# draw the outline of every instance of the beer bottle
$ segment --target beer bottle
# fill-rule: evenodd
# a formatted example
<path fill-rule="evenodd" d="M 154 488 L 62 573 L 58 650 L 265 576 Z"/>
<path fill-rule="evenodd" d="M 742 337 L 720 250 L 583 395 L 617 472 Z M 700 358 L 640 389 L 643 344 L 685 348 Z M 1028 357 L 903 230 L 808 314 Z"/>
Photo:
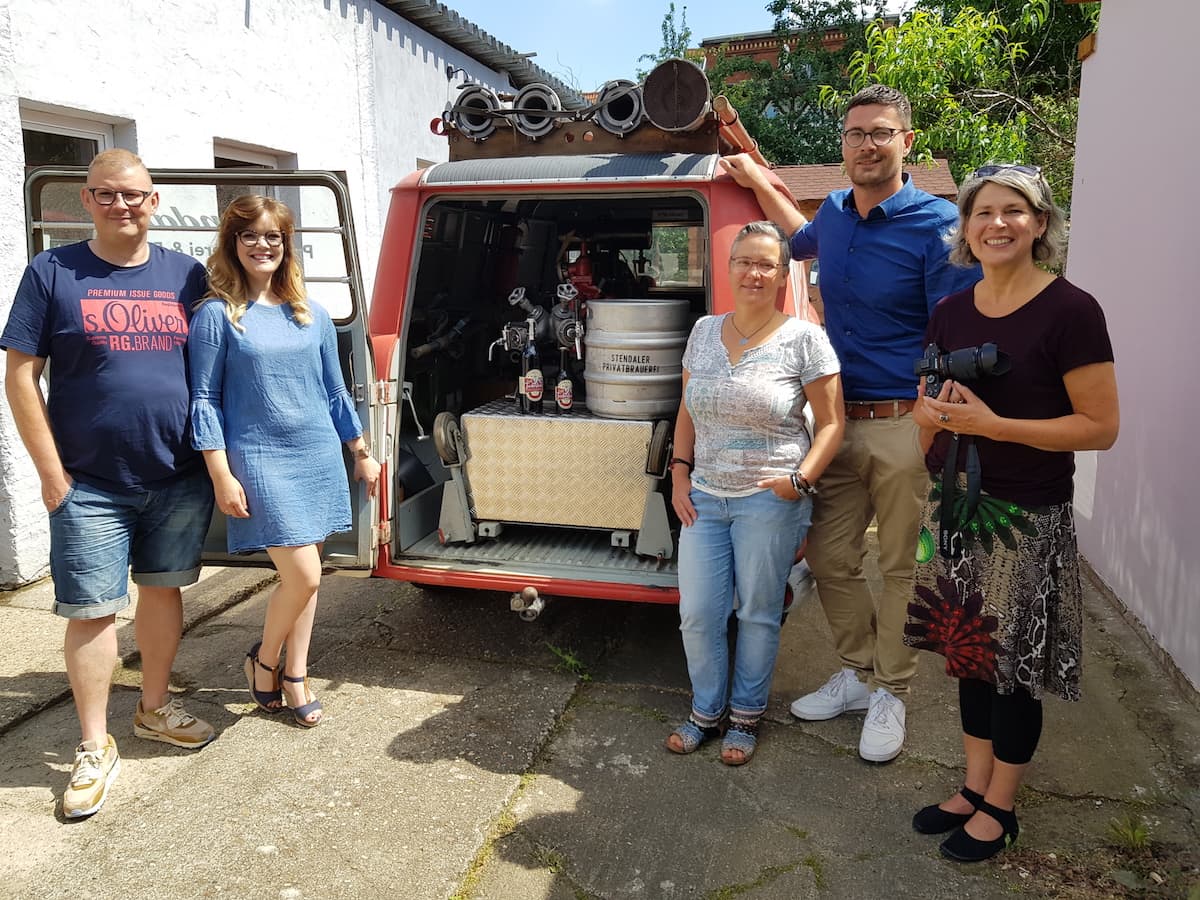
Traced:
<path fill-rule="evenodd" d="M 528 320 L 529 331 L 527 343 L 522 355 L 522 383 L 521 387 L 522 411 L 531 414 L 541 414 L 543 409 L 544 380 L 535 335 L 535 322 L 532 318 Z"/>

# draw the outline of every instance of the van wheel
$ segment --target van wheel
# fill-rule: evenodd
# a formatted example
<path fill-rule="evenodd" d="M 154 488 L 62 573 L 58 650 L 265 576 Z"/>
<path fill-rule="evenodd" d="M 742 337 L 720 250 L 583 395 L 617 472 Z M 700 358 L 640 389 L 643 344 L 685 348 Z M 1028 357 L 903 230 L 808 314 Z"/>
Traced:
<path fill-rule="evenodd" d="M 671 445 L 670 423 L 665 420 L 660 420 L 655 423 L 649 444 L 645 469 L 646 474 L 661 477 L 665 476 L 667 463 Z"/>
<path fill-rule="evenodd" d="M 462 445 L 462 434 L 459 424 L 453 414 L 447 411 L 443 411 L 436 416 L 433 425 L 432 434 L 436 451 L 443 463 L 448 466 L 459 464 L 460 460 L 459 450 Z"/>

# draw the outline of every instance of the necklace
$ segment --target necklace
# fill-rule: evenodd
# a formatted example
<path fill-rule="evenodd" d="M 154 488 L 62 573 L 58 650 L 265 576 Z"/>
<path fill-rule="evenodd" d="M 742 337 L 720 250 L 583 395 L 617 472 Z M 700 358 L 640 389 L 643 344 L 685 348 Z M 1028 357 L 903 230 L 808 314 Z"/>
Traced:
<path fill-rule="evenodd" d="M 748 335 L 743 333 L 735 324 L 733 314 L 730 314 L 728 318 L 729 323 L 733 329 L 739 336 L 739 345 L 744 346 L 758 333 L 774 320 L 774 314 Z"/>

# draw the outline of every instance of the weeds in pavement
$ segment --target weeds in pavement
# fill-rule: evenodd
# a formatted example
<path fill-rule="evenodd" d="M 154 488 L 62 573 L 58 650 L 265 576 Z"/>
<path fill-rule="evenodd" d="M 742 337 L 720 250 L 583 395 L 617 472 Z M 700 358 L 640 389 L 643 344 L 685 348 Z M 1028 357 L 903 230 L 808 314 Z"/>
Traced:
<path fill-rule="evenodd" d="M 1139 854 L 1149 846 L 1150 838 L 1150 827 L 1142 817 L 1133 813 L 1127 813 L 1123 818 L 1110 820 L 1108 827 L 1108 835 L 1112 844 L 1116 847 L 1133 854 Z"/>
<path fill-rule="evenodd" d="M 588 672 L 585 664 L 571 650 L 558 647 L 547 640 L 546 646 L 559 659 L 559 667 L 584 682 L 591 682 L 591 676 Z"/>

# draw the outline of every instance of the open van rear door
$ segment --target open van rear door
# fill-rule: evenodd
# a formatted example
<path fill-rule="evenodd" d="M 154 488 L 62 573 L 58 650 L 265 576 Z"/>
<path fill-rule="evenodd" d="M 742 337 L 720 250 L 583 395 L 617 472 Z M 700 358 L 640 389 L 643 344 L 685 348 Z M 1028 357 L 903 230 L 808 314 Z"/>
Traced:
<path fill-rule="evenodd" d="M 207 261 L 223 210 L 234 197 L 249 193 L 271 196 L 287 204 L 296 217 L 297 255 L 301 261 L 309 298 L 327 308 L 336 326 L 343 374 L 365 430 L 376 445 L 383 445 L 383 433 L 375 421 L 375 369 L 367 333 L 367 312 L 344 173 L 313 171 L 285 171 L 249 167 L 205 170 L 160 169 L 150 171 L 161 202 L 151 222 L 150 241 Z M 26 215 L 30 258 L 46 249 L 91 238 L 94 228 L 80 201 L 80 190 L 87 180 L 85 167 L 44 167 L 32 170 L 26 180 Z M 351 483 L 353 531 L 331 536 L 325 544 L 325 561 L 338 569 L 366 575 L 374 567 L 377 543 L 378 502 L 368 498 L 364 485 Z M 271 565 L 266 553 L 232 556 L 226 552 L 225 517 L 216 511 L 205 545 L 204 562 L 211 564 Z M 347 479 L 354 468 L 347 453 Z"/>

